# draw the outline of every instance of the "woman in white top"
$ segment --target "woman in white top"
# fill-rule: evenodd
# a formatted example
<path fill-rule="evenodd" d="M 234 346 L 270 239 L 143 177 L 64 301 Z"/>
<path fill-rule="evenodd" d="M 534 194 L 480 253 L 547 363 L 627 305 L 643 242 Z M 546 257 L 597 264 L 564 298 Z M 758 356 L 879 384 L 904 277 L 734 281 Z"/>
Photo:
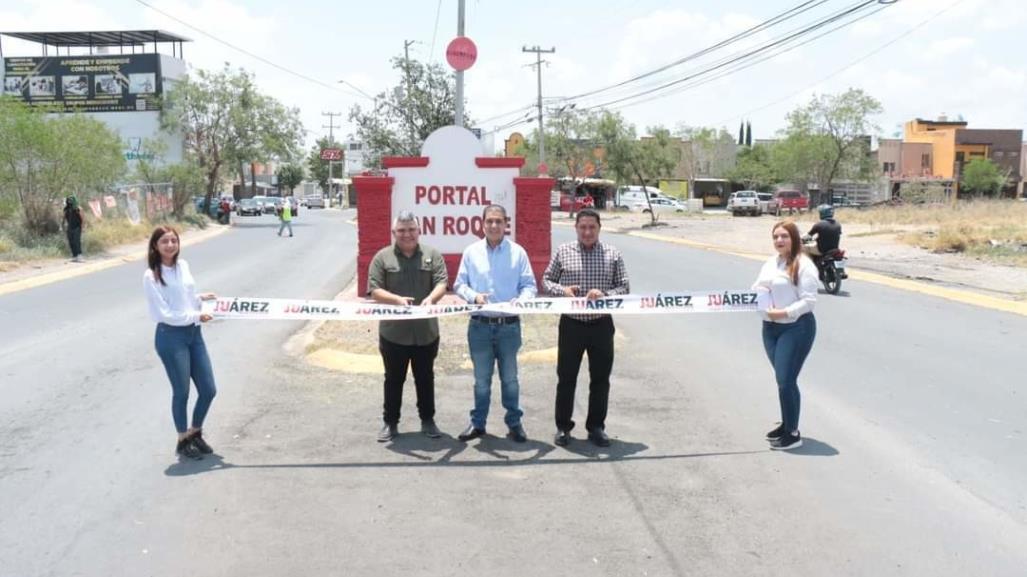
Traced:
<path fill-rule="evenodd" d="M 781 424 L 766 435 L 772 449 L 787 450 L 800 447 L 802 442 L 799 430 L 800 396 L 797 379 L 802 366 L 812 347 L 816 333 L 816 322 L 812 311 L 816 301 L 818 278 L 815 265 L 803 252 L 799 230 L 793 222 L 778 222 L 772 229 L 773 244 L 776 252 L 763 266 L 752 289 L 757 291 L 760 311 L 764 318 L 762 336 L 766 352 L 774 370 L 779 392 Z"/>
<path fill-rule="evenodd" d="M 178 231 L 168 226 L 159 226 L 151 234 L 148 251 L 148 269 L 144 275 L 144 287 L 150 316 L 156 323 L 155 346 L 172 386 L 172 414 L 178 434 L 176 453 L 190 459 L 202 459 L 202 454 L 211 454 L 213 450 L 203 438 L 202 429 L 204 420 L 216 393 L 211 362 L 201 332 L 200 324 L 211 319 L 211 315 L 201 312 L 201 301 L 216 299 L 213 293 L 197 294 L 196 287 L 187 262 L 179 257 L 180 248 Z M 187 427 L 187 413 L 190 379 L 195 384 L 198 395 L 192 415 L 192 427 Z"/>

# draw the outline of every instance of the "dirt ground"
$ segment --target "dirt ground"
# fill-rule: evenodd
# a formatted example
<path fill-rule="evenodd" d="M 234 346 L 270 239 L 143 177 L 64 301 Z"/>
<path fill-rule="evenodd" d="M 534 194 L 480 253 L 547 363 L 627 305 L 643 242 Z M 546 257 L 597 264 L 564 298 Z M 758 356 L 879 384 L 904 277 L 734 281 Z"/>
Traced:
<path fill-rule="evenodd" d="M 959 254 L 938 254 L 903 243 L 899 236 L 928 229 L 924 227 L 893 225 L 846 224 L 846 210 L 838 210 L 837 218 L 843 227 L 841 246 L 847 253 L 850 268 L 866 270 L 900 278 L 917 280 L 1015 300 L 1027 300 L 1027 269 L 988 262 L 984 260 Z M 611 213 L 603 215 L 603 229 L 607 232 L 644 230 L 653 234 L 684 239 L 755 254 L 771 254 L 770 234 L 772 226 L 778 219 L 769 215 L 757 217 L 732 217 L 727 213 L 708 213 L 701 215 L 661 215 L 659 220 L 667 225 L 643 229 L 642 225 L 649 222 L 648 215 L 633 213 Z M 816 216 L 805 213 L 801 215 L 782 215 L 782 219 L 794 219 L 804 233 L 815 222 Z M 554 213 L 554 223 L 571 225 L 571 221 L 564 214 Z"/>

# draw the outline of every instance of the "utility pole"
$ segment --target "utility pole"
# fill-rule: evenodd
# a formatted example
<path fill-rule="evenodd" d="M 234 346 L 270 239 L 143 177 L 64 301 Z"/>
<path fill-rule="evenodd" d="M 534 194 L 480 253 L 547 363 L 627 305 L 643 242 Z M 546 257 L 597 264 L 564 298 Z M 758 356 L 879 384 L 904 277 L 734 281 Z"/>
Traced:
<path fill-rule="evenodd" d="M 464 73 L 461 69 L 456 72 L 456 90 L 455 97 L 456 103 L 454 123 L 457 126 L 464 126 Z M 465 0 L 458 0 L 458 19 L 457 36 L 461 37 L 465 35 Z"/>
<path fill-rule="evenodd" d="M 412 97 L 412 85 L 410 75 L 410 70 L 409 47 L 416 42 L 413 40 L 406 40 L 404 43 L 404 72 L 406 83 L 406 104 L 405 109 L 407 107 L 406 116 L 412 119 L 413 117 L 409 109 Z M 413 121 L 409 121 L 409 127 L 410 149 L 409 153 L 413 156 L 418 153 L 414 148 L 416 144 Z"/>
<path fill-rule="evenodd" d="M 545 164 L 544 129 L 542 99 L 542 81 L 541 68 L 543 61 L 540 54 L 547 53 L 555 53 L 555 47 L 546 50 L 542 49 L 537 45 L 531 48 L 523 47 L 522 52 L 536 54 L 537 81 L 538 91 L 537 99 L 538 117 L 539 149 L 539 164 Z"/>
<path fill-rule="evenodd" d="M 335 117 L 340 117 L 343 113 L 333 112 L 322 112 L 322 116 L 327 116 L 329 119 L 329 125 L 323 125 L 322 128 L 329 128 L 329 146 L 334 146 L 333 130 L 335 126 L 334 121 Z M 326 205 L 330 206 L 333 195 L 333 170 L 333 161 L 329 159 L 328 164 L 329 164 L 327 200 Z"/>

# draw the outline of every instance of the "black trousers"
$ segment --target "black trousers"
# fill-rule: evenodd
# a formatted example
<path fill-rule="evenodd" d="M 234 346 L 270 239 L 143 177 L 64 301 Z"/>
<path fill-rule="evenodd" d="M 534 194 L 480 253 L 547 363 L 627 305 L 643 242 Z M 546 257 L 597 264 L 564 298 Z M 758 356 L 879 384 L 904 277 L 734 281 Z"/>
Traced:
<path fill-rule="evenodd" d="M 82 227 L 73 227 L 67 229 L 67 236 L 69 243 L 69 247 L 73 258 L 78 256 L 82 253 L 81 244 Z"/>
<path fill-rule="evenodd" d="M 427 345 L 400 345 L 379 337 L 379 348 L 385 368 L 383 418 L 384 423 L 397 424 L 400 419 L 403 389 L 409 365 L 412 369 L 417 397 L 417 406 L 419 415 L 422 420 L 430 420 L 434 418 L 435 411 L 434 394 L 434 361 L 438 353 L 439 339 Z"/>
<path fill-rule="evenodd" d="M 587 352 L 589 363 L 589 399 L 586 426 L 588 431 L 605 428 L 610 386 L 610 376 L 614 359 L 614 339 L 615 329 L 612 317 L 606 316 L 591 322 L 583 322 L 562 315 L 559 324 L 557 373 L 558 378 L 555 415 L 556 425 L 559 430 L 569 431 L 574 428 L 573 414 L 576 384 L 583 355 Z"/>

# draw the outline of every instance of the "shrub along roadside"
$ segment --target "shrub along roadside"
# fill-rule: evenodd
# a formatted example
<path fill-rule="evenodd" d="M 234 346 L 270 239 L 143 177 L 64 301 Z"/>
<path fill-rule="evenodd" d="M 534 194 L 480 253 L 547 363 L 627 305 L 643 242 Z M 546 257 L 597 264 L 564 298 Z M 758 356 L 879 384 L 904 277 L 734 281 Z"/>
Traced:
<path fill-rule="evenodd" d="M 143 221 L 138 225 L 133 225 L 126 219 L 94 219 L 87 217 L 82 239 L 84 253 L 87 258 L 104 252 L 118 246 L 147 240 L 154 227 L 160 224 L 169 224 L 181 231 L 196 228 L 205 229 L 210 220 L 197 215 L 190 215 L 180 220 Z M 0 271 L 10 270 L 28 262 L 50 259 L 71 258 L 66 236 L 62 233 L 39 236 L 31 233 L 17 223 L 7 222 L 0 223 Z"/>

